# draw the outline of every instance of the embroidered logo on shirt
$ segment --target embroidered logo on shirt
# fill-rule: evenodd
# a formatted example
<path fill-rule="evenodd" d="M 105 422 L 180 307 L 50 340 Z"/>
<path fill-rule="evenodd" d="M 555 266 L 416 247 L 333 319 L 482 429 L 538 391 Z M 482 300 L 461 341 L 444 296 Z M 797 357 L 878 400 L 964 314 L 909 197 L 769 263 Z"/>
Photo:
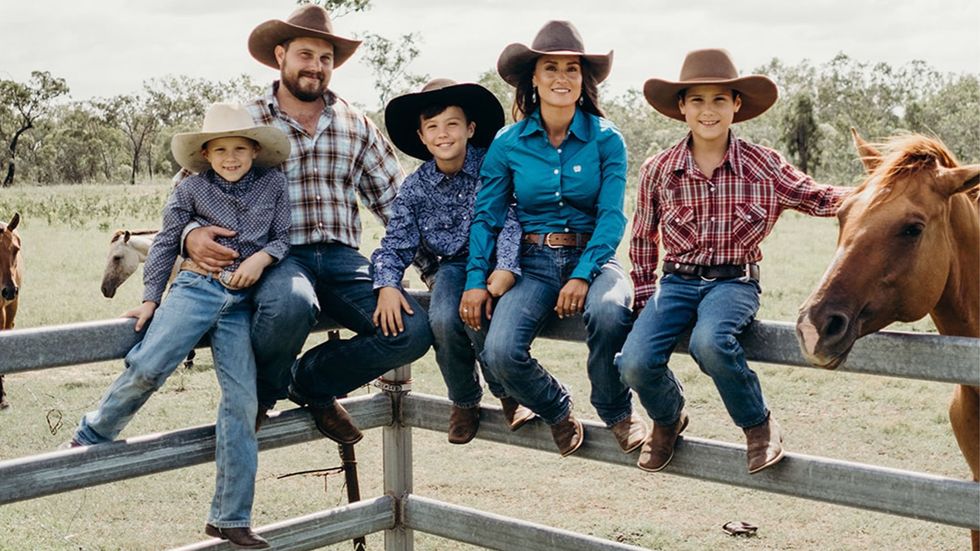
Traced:
<path fill-rule="evenodd" d="M 581 165 L 574 165 L 573 168 L 573 172 L 578 173 L 579 173 L 583 170 L 582 169 Z"/>

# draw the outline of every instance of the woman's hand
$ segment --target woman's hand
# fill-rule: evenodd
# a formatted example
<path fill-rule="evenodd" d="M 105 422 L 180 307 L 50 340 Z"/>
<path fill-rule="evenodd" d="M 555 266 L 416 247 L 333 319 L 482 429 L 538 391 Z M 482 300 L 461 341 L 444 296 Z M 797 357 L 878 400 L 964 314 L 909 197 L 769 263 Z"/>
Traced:
<path fill-rule="evenodd" d="M 559 294 L 555 308 L 555 311 L 560 319 L 581 313 L 584 309 L 586 297 L 589 289 L 589 285 L 585 280 L 577 278 L 572 278 L 563 286 Z"/>
<path fill-rule="evenodd" d="M 492 309 L 492 300 L 489 292 L 485 289 L 471 289 L 464 292 L 462 296 L 459 313 L 464 324 L 475 330 L 479 331 L 481 328 L 482 315 L 484 311 L 487 319 L 491 319 Z"/>

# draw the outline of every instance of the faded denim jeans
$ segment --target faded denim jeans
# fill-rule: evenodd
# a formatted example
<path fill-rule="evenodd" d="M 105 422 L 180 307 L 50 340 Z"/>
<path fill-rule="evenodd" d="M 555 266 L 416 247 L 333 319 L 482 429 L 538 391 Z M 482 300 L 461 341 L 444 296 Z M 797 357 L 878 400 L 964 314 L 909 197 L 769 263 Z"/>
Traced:
<path fill-rule="evenodd" d="M 175 279 L 165 299 L 155 313 L 143 339 L 125 357 L 126 368 L 105 393 L 97 409 L 84 415 L 73 439 L 86 445 L 113 441 L 153 393 L 158 390 L 203 336 L 209 334 L 221 394 L 215 430 L 216 444 L 216 486 L 208 521 L 219 528 L 250 527 L 257 465 L 257 446 L 254 428 L 257 405 L 255 379 L 256 373 L 249 335 L 252 310 L 249 290 L 234 291 L 226 288 L 216 280 L 184 270 Z"/>

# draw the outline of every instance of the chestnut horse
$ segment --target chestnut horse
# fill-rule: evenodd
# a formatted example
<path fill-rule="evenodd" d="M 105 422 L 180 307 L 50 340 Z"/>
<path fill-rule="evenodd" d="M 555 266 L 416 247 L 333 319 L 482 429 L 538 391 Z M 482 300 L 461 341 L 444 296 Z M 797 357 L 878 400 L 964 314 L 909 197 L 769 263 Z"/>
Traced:
<path fill-rule="evenodd" d="M 21 252 L 21 238 L 15 230 L 20 221 L 20 213 L 15 213 L 11 221 L 7 224 L 0 223 L 0 330 L 13 329 L 18 303 L 18 297 L 23 275 Z M 9 407 L 3 387 L 3 378 L 0 374 L 0 410 Z"/>
<path fill-rule="evenodd" d="M 840 227 L 836 254 L 818 286 L 803 305 L 797 322 L 797 334 L 805 359 L 815 366 L 833 369 L 843 363 L 856 340 L 895 321 L 914 321 L 929 314 L 941 334 L 980 338 L 980 187 L 980 165 L 960 166 L 949 151 L 939 140 L 917 135 L 895 138 L 884 144 L 882 153 L 852 130 L 853 138 L 869 176 L 842 205 L 838 215 Z M 955 437 L 976 481 L 980 480 L 980 387 L 956 385 L 948 412 Z M 980 549 L 979 533 L 971 531 L 973 550 Z"/>

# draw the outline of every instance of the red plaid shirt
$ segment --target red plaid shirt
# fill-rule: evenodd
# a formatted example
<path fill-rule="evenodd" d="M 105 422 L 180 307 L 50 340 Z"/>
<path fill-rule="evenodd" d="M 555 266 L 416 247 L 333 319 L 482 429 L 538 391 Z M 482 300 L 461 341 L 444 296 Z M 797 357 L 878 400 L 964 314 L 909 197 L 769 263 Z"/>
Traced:
<path fill-rule="evenodd" d="M 656 288 L 659 247 L 662 237 L 665 261 L 708 266 L 757 262 L 763 258 L 759 244 L 769 233 L 783 210 L 789 208 L 817 216 L 833 216 L 850 189 L 820 184 L 788 163 L 775 151 L 731 136 L 728 149 L 722 162 L 710 178 L 704 176 L 695 163 L 689 147 L 690 134 L 684 140 L 648 159 L 641 168 L 637 203 L 630 246 L 636 307 L 643 307 Z"/>

